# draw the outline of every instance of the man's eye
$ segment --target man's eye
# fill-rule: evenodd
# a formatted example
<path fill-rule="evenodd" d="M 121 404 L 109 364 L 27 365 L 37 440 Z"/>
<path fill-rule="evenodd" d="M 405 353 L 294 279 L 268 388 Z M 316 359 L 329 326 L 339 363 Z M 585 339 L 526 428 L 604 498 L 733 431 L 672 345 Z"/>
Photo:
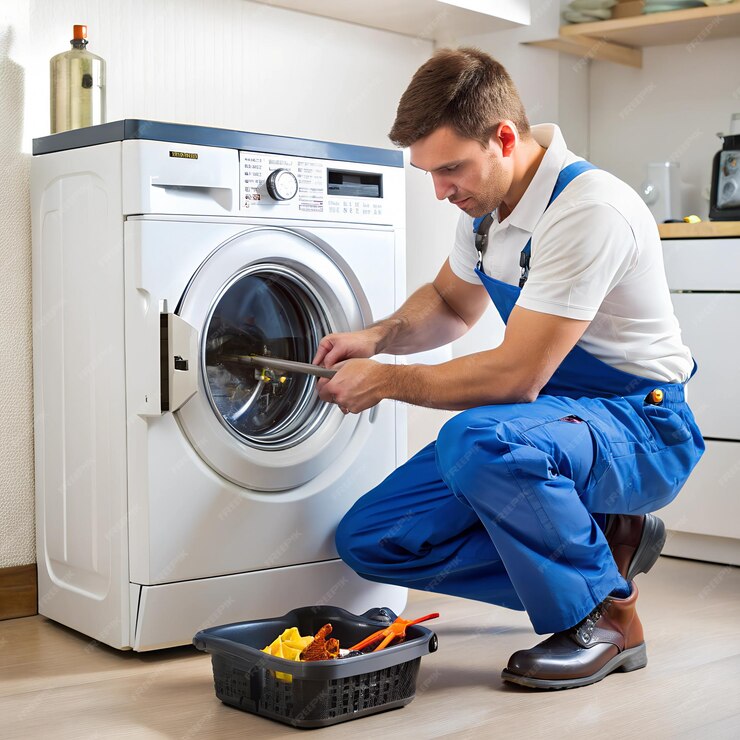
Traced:
<path fill-rule="evenodd" d="M 444 168 L 446 172 L 452 172 L 458 169 L 459 165 L 460 164 L 454 164 L 456 165 L 449 166 Z"/>

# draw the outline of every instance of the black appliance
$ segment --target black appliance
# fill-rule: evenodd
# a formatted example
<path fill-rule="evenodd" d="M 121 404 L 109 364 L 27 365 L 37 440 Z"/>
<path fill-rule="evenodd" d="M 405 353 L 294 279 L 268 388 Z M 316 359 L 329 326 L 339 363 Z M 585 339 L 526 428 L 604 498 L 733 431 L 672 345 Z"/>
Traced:
<path fill-rule="evenodd" d="M 740 134 L 723 136 L 723 148 L 714 155 L 711 185 L 710 206 L 709 216 L 710 220 L 730 221 L 740 221 Z"/>

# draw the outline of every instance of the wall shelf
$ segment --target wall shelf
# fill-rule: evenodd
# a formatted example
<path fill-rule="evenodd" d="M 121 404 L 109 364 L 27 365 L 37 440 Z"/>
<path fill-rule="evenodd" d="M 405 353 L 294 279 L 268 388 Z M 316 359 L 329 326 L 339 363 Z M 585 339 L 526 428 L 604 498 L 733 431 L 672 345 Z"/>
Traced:
<path fill-rule="evenodd" d="M 399 33 L 420 39 L 444 41 L 463 36 L 525 26 L 530 24 L 530 0 L 500 0 L 495 3 L 476 0 L 374 0 L 370 3 L 366 0 L 256 0 L 257 2 L 314 15 L 350 22 L 365 26 Z"/>
<path fill-rule="evenodd" d="M 642 64 L 642 47 L 683 44 L 689 47 L 707 40 L 740 36 L 740 1 L 736 0 L 730 4 L 670 11 L 619 18 L 589 23 L 571 24 L 560 27 L 558 38 L 523 42 L 530 45 L 551 49 L 583 58 L 604 60 L 639 68 Z"/>

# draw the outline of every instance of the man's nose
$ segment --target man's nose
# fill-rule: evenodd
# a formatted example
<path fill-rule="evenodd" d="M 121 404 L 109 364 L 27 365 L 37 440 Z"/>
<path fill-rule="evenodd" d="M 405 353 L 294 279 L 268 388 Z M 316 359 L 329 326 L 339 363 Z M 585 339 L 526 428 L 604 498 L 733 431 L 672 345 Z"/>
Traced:
<path fill-rule="evenodd" d="M 436 198 L 439 200 L 444 200 L 448 198 L 456 192 L 455 186 L 446 178 L 436 173 L 432 173 L 433 182 L 435 191 Z"/>

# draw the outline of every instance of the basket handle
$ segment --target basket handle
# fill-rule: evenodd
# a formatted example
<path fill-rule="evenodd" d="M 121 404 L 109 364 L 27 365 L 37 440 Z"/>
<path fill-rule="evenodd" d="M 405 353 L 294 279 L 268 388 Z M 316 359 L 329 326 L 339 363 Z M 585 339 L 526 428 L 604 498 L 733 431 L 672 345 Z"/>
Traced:
<path fill-rule="evenodd" d="M 374 622 L 380 622 L 390 624 L 397 619 L 397 615 L 388 607 L 377 607 L 368 610 L 360 616 Z"/>

